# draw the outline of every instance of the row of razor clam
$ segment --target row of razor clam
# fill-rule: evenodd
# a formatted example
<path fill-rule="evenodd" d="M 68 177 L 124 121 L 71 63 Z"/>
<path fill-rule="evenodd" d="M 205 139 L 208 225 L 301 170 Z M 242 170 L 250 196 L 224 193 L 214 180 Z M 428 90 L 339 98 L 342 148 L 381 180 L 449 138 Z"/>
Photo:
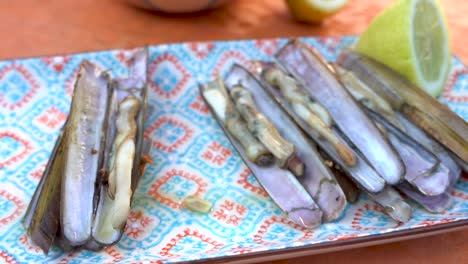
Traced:
<path fill-rule="evenodd" d="M 410 221 L 413 209 L 404 197 L 414 200 L 429 212 L 439 213 L 448 209 L 453 202 L 449 192 L 463 170 L 467 171 L 468 151 L 468 125 L 463 119 L 382 64 L 350 50 L 344 50 L 334 65 L 327 63 L 318 52 L 297 40 L 289 42 L 276 53 L 275 61 L 252 61 L 254 71 L 250 71 L 238 64 L 233 65 L 225 77 L 200 85 L 200 92 L 226 135 L 256 178 L 280 209 L 295 223 L 311 228 L 340 217 L 347 203 L 356 201 L 360 191 L 365 192 L 392 218 L 400 222 Z"/>
<path fill-rule="evenodd" d="M 143 137 L 146 109 L 146 83 L 147 51 L 143 50 L 135 54 L 130 60 L 130 77 L 111 79 L 107 73 L 86 60 L 80 65 L 79 74 L 74 88 L 69 116 L 62 129 L 46 168 L 27 210 L 23 222 L 28 235 L 46 254 L 54 244 L 66 250 L 80 247 L 92 250 L 97 250 L 117 242 L 122 236 L 130 209 L 133 193 L 143 172 L 144 164 L 149 153 L 150 142 L 143 142 Z"/>

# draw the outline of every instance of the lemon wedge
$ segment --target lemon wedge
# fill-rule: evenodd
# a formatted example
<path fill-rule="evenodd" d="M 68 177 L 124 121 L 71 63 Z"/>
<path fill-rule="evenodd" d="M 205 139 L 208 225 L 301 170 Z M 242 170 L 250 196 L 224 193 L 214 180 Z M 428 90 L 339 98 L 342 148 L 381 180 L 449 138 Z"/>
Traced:
<path fill-rule="evenodd" d="M 313 23 L 318 23 L 327 17 L 335 13 L 341 9 L 349 0 L 286 0 L 287 4 L 292 15 L 296 20 L 304 22 Z"/>
<path fill-rule="evenodd" d="M 446 83 L 451 63 L 449 37 L 446 21 L 438 1 L 432 0 L 399 0 L 376 17 L 361 36 L 356 46 L 356 50 L 385 64 L 399 73 L 435 97 L 440 95 Z"/>

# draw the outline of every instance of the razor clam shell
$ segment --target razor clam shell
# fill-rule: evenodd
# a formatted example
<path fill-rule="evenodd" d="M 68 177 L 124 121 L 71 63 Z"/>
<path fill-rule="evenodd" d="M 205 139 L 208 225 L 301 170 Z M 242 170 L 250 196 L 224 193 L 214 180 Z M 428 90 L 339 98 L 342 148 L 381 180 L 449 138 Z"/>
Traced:
<path fill-rule="evenodd" d="M 432 213 L 441 213 L 450 208 L 453 204 L 453 200 L 448 191 L 438 195 L 434 196 L 428 196 L 421 193 L 412 186 L 407 182 L 404 182 L 396 186 L 397 189 L 404 194 L 419 204 L 428 211 Z"/>
<path fill-rule="evenodd" d="M 133 198 L 134 192 L 142 175 L 141 176 L 140 166 L 142 162 L 142 153 L 149 155 L 151 141 L 144 141 L 144 133 L 147 116 L 147 107 L 148 103 L 147 90 L 148 74 L 149 56 L 149 52 L 147 48 L 145 48 L 134 56 L 130 64 L 130 70 L 131 76 L 137 77 L 139 84 L 134 85 L 141 91 L 139 94 L 141 99 L 140 100 L 141 103 L 140 110 L 137 117 L 137 129 L 135 141 L 135 153 L 134 164 L 132 174 L 132 200 Z M 144 150 L 147 148 L 147 151 Z"/>
<path fill-rule="evenodd" d="M 98 249 L 98 245 L 107 245 L 118 241 L 121 235 L 121 231 L 119 230 L 112 229 L 113 235 L 111 239 L 104 240 L 97 234 L 97 230 L 103 226 L 104 222 L 103 217 L 111 213 L 112 205 L 112 201 L 109 197 L 107 184 L 103 183 L 98 188 L 98 202 L 96 205 L 96 210 L 93 222 L 92 231 L 91 230 L 92 239 L 86 243 L 85 248 L 92 250 Z M 115 122 L 116 122 L 118 111 L 118 105 L 125 97 L 129 95 L 128 91 L 119 90 L 119 84 L 116 82 L 112 82 L 112 95 L 109 103 L 108 122 L 110 123 L 107 128 L 107 134 L 105 152 L 105 160 L 103 163 L 103 170 L 105 170 L 107 174 L 109 173 L 112 165 L 109 160 L 112 155 L 113 144 L 116 134 Z"/>
<path fill-rule="evenodd" d="M 450 182 L 449 170 L 441 163 L 437 157 L 423 146 L 385 120 L 386 119 L 368 109 L 369 116 L 376 122 L 384 126 L 387 130 L 387 136 L 392 144 L 399 154 L 403 161 L 406 167 L 405 179 L 417 188 L 422 193 L 426 195 L 433 196 L 441 194 L 448 189 Z"/>
<path fill-rule="evenodd" d="M 352 203 L 356 202 L 359 197 L 359 193 L 360 193 L 359 189 L 354 183 L 348 176 L 347 174 L 340 169 L 337 168 L 333 166 L 329 168 L 333 173 L 338 183 L 345 194 L 346 198 L 349 203 Z"/>
<path fill-rule="evenodd" d="M 47 178 L 48 178 L 47 174 L 44 173 L 39 182 L 37 186 L 29 204 L 22 222 L 25 229 L 28 230 L 31 224 L 34 213 L 37 207 L 38 202 L 43 189 Z M 55 155 L 51 155 L 52 158 Z"/>
<path fill-rule="evenodd" d="M 328 167 L 335 177 L 338 183 L 345 194 L 348 203 L 352 203 L 356 202 L 359 197 L 360 191 L 359 187 L 355 183 L 337 164 L 334 164 L 332 160 L 328 154 L 322 149 L 319 146 L 317 150 L 325 162 L 324 162 L 327 167 Z"/>
<path fill-rule="evenodd" d="M 308 228 L 312 228 L 321 224 L 323 214 L 315 202 L 297 180 L 289 171 L 282 169 L 275 163 L 268 166 L 260 166 L 249 160 L 242 146 L 227 130 L 220 118 L 212 108 L 204 94 L 205 86 L 199 85 L 200 93 L 209 107 L 215 118 L 225 134 L 239 154 L 244 162 L 258 181 L 280 209 L 285 212 L 289 219 L 295 223 Z"/>
<path fill-rule="evenodd" d="M 385 99 L 380 96 L 366 84 L 356 77 L 355 74 L 344 69 L 335 63 L 334 62 L 333 66 L 337 71 L 338 77 L 342 82 L 344 86 L 350 93 L 355 99 L 358 102 L 363 106 L 377 113 L 394 126 L 398 128 L 404 132 L 404 129 L 398 120 L 394 111 L 390 104 Z"/>
<path fill-rule="evenodd" d="M 108 186 L 102 185 L 100 189 L 100 198 L 92 229 L 92 237 L 93 239 L 86 244 L 86 248 L 97 248 L 94 244 L 96 243 L 102 245 L 110 245 L 118 241 L 123 233 L 123 229 L 114 229 L 110 221 L 106 221 L 106 217 L 111 217 L 113 210 L 114 204 L 108 193 Z M 109 236 L 104 236 L 99 233 L 103 228 L 108 228 Z"/>
<path fill-rule="evenodd" d="M 59 247 L 65 252 L 69 252 L 77 248 L 77 247 L 72 246 L 69 242 L 63 235 L 61 225 L 60 227 L 60 223 L 59 226 L 54 243 L 54 245 L 58 246 Z"/>
<path fill-rule="evenodd" d="M 59 232 L 60 224 L 60 192 L 62 175 L 63 163 L 62 155 L 64 150 L 63 137 L 63 130 L 59 136 L 55 144 L 45 170 L 26 212 L 23 223 L 27 232 L 34 244 L 40 247 L 46 255 L 54 242 L 57 232 Z"/>
<path fill-rule="evenodd" d="M 298 179 L 315 201 L 323 212 L 323 217 L 324 221 L 331 221 L 339 217 L 342 213 L 346 205 L 346 199 L 343 192 L 337 183 L 334 177 L 325 165 L 315 149 L 294 122 L 266 92 L 259 81 L 254 75 L 240 65 L 233 65 L 225 79 L 226 85 L 229 88 L 238 84 L 250 90 L 254 99 L 258 109 L 273 123 L 283 137 L 294 144 L 296 149 L 296 154 L 305 166 L 305 173 Z"/>
<path fill-rule="evenodd" d="M 381 72 L 389 81 L 385 81 L 376 77 L 374 78 L 369 78 L 369 76 L 374 76 L 376 69 L 366 67 L 362 64 L 360 55 L 348 49 L 344 49 L 340 54 L 338 58 L 336 63 L 341 67 L 353 73 L 357 78 L 363 82 L 376 93 L 380 96 L 386 101 L 395 109 L 399 109 L 405 103 L 403 99 L 391 86 L 394 85 L 399 85 L 399 81 L 391 78 L 386 72 Z"/>
<path fill-rule="evenodd" d="M 331 115 L 336 125 L 352 143 L 364 156 L 379 174 L 390 184 L 396 184 L 402 181 L 405 172 L 405 168 L 395 151 L 385 138 L 381 135 L 379 131 L 353 98 L 336 77 L 336 74 L 332 67 L 320 56 L 318 52 L 298 41 L 292 41 L 285 45 L 275 56 L 280 63 L 296 78 L 315 100 L 325 107 Z"/>
<path fill-rule="evenodd" d="M 326 152 L 328 156 L 342 168 L 348 174 L 366 190 L 373 193 L 381 191 L 385 185 L 385 181 L 366 161 L 360 154 L 352 150 L 356 158 L 356 164 L 353 166 L 347 166 L 339 156 L 335 149 L 327 140 L 323 140 L 318 134 L 313 131 L 303 119 L 298 116 L 284 97 L 279 90 L 273 87 L 262 79 L 262 86 L 294 120 L 302 129 L 307 135 L 313 139 L 315 143 L 319 145 L 322 150 Z M 344 144 L 350 149 L 352 149 L 337 127 L 333 126 L 332 130 L 341 141 Z M 265 69 L 272 66 L 271 64 L 263 62 L 258 62 L 257 65 L 261 65 Z M 282 67 L 278 65 L 275 65 L 275 67 Z M 303 89 L 302 85 L 298 85 Z"/>
<path fill-rule="evenodd" d="M 149 58 L 149 52 L 147 48 L 144 48 L 133 55 L 129 62 L 129 76 L 125 78 L 115 78 L 114 85 L 119 86 L 118 100 L 121 101 L 130 94 L 134 95 L 140 100 L 141 104 L 140 110 L 137 117 L 136 145 L 135 150 L 136 155 L 132 172 L 132 189 L 135 189 L 138 183 L 136 180 L 140 177 L 135 177 L 139 172 L 139 165 L 141 162 L 141 157 L 140 153 L 142 153 L 144 133 L 144 124 L 146 123 L 148 103 L 147 102 L 147 91 L 148 71 L 147 67 Z"/>
<path fill-rule="evenodd" d="M 420 129 L 405 118 L 397 111 L 389 110 L 392 112 L 381 112 L 362 101 L 363 107 L 371 117 L 375 121 L 384 126 L 389 132 L 389 139 L 397 150 L 399 150 L 400 155 L 403 159 L 407 169 L 405 176 L 406 179 L 419 187 L 420 191 L 427 194 L 436 195 L 442 193 L 448 188 L 447 180 L 450 186 L 454 184 L 460 175 L 460 168 L 451 157 L 449 153 L 437 142 L 429 137 Z M 369 88 L 369 93 L 374 93 L 371 97 L 365 99 L 375 102 L 380 99 L 387 103 L 382 97 Z M 348 72 L 340 68 L 340 77 L 354 73 Z M 354 89 L 353 84 L 349 81 L 345 87 L 348 89 Z M 417 178 L 418 174 L 426 174 L 427 177 L 423 176 Z M 405 151 L 412 147 L 415 151 Z M 404 154 L 412 152 L 412 154 L 404 156 Z M 357 83 L 362 80 L 356 79 Z M 434 164 L 431 169 L 430 163 Z M 440 161 L 443 161 L 439 168 Z M 419 171 L 416 167 L 420 167 Z M 417 161 L 418 157 L 420 161 Z M 432 174 L 427 172 L 433 172 Z"/>
<path fill-rule="evenodd" d="M 130 60 L 130 77 L 126 78 L 115 79 L 112 85 L 112 95 L 109 104 L 108 123 L 115 124 L 117 116 L 119 103 L 123 101 L 127 96 L 134 95 L 141 101 L 141 106 L 137 118 L 137 130 L 135 138 L 135 155 L 133 163 L 131 187 L 132 193 L 131 199 L 133 200 L 133 196 L 138 183 L 142 176 L 141 166 L 142 164 L 142 155 L 149 155 L 151 144 L 151 140 L 145 141 L 143 135 L 146 118 L 147 98 L 147 71 L 146 66 L 149 52 L 145 49 L 136 53 Z M 85 248 L 92 250 L 97 250 L 106 245 L 110 245 L 119 241 L 123 233 L 125 226 L 120 229 L 112 229 L 112 235 L 106 239 L 98 236 L 98 230 L 104 223 L 104 218 L 110 211 L 112 204 L 108 194 L 108 185 L 101 185 L 99 188 L 99 201 L 93 223 L 92 232 L 92 239 L 86 243 Z M 107 154 L 103 169 L 109 169 L 109 161 L 116 132 L 115 125 L 109 125 L 107 130 L 106 149 Z"/>
<path fill-rule="evenodd" d="M 59 153 L 63 151 L 63 149 L 59 151 L 61 149 L 61 145 L 63 140 L 63 127 L 66 126 L 66 122 L 61 129 L 55 143 L 50 156 L 48 162 L 41 178 L 37 186 L 29 204 L 24 217 L 22 221 L 24 227 L 28 230 L 30 227 L 33 217 L 34 213 L 36 209 L 46 182 L 50 174 L 55 158 Z"/>
<path fill-rule="evenodd" d="M 448 108 L 432 97 L 422 89 L 418 87 L 385 65 L 366 56 L 350 50 L 343 50 L 336 62 L 346 69 L 355 73 L 358 78 L 367 84 L 377 93 L 388 101 L 394 109 L 400 110 L 408 118 L 425 131 L 458 156 L 463 162 L 468 162 L 468 123 Z"/>
<path fill-rule="evenodd" d="M 61 191 L 61 223 L 64 237 L 74 246 L 83 244 L 90 238 L 94 207 L 95 185 L 97 178 L 98 171 L 101 167 L 104 145 L 104 134 L 109 87 L 108 76 L 104 74 L 94 65 L 85 60 L 80 67 L 79 75 L 74 90 L 70 113 L 65 131 L 64 143 L 66 147 L 64 153 L 64 172 Z"/>
<path fill-rule="evenodd" d="M 426 195 L 431 196 L 438 195 L 446 191 L 449 186 L 449 182 L 448 169 L 444 166 L 429 162 L 421 157 L 416 149 L 404 143 L 396 136 L 390 132 L 388 136 L 393 145 L 400 155 L 407 169 L 406 170 L 405 179 L 413 185 L 420 191 Z"/>
<path fill-rule="evenodd" d="M 94 219 L 92 233 L 92 238 L 83 247 L 89 250 L 97 251 L 107 246 L 117 243 L 121 238 L 125 229 L 125 225 L 120 229 L 111 229 L 112 234 L 107 238 L 103 238 L 98 235 L 98 228 L 102 228 L 102 226 L 105 222 L 103 218 L 107 214 L 111 212 L 111 208 L 112 204 L 109 199 L 107 187 L 106 185 L 101 185 L 100 190 L 100 195 L 99 206 Z M 152 143 L 151 140 L 145 140 L 143 144 L 142 151 L 143 155 L 149 155 Z M 139 173 L 135 176 L 137 177 L 136 182 L 139 182 L 144 173 Z M 132 200 L 135 193 L 135 189 L 132 189 Z M 132 178 L 133 181 L 133 175 Z"/>
<path fill-rule="evenodd" d="M 456 183 L 459 178 L 461 174 L 461 169 L 455 160 L 450 152 L 437 141 L 432 138 L 426 133 L 421 129 L 415 125 L 405 117 L 401 113 L 397 112 L 396 115 L 401 124 L 405 127 L 405 133 L 409 135 L 413 139 L 431 151 L 449 171 L 449 185 L 452 186 Z"/>
<path fill-rule="evenodd" d="M 413 208 L 409 204 L 405 202 L 401 195 L 392 187 L 387 185 L 382 191 L 376 194 L 368 193 L 369 196 L 378 204 L 379 204 L 390 217 L 399 222 L 405 223 L 409 221 L 412 215 Z"/>
<path fill-rule="evenodd" d="M 242 145 L 248 158 L 255 163 L 261 166 L 265 166 L 275 161 L 273 155 L 268 150 L 250 131 L 246 122 L 238 111 L 234 101 L 230 96 L 223 82 L 219 77 L 214 80 L 205 84 L 204 95 L 208 102 L 212 107 L 213 113 L 217 115 L 219 119 L 227 129 L 230 134 Z"/>

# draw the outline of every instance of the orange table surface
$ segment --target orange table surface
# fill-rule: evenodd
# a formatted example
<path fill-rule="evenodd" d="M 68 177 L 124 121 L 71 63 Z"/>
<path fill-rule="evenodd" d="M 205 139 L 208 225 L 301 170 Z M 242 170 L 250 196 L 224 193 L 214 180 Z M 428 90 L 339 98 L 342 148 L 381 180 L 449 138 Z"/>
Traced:
<path fill-rule="evenodd" d="M 283 0 L 236 0 L 218 9 L 193 15 L 171 16 L 148 12 L 128 5 L 125 1 L 111 0 L 52 0 L 32 1 L 21 1 L 0 1 L 0 59 L 71 53 L 107 49 L 136 47 L 140 45 L 194 41 L 282 37 L 299 36 L 331 36 L 362 33 L 372 18 L 392 2 L 391 0 L 352 0 L 343 10 L 320 25 L 315 26 L 297 23 L 292 20 Z M 468 229 L 462 231 L 406 241 L 287 260 L 278 263 L 458 263 L 468 263 Z M 466 63 L 468 62 L 467 34 L 468 30 L 468 3 L 464 0 L 440 0 L 446 12 L 450 32 L 452 51 Z"/>

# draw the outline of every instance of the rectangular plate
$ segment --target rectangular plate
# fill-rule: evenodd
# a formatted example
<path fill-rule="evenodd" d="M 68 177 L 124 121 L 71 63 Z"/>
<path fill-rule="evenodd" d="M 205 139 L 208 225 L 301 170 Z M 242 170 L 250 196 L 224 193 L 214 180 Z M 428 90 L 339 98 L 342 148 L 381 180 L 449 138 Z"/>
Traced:
<path fill-rule="evenodd" d="M 464 175 L 452 191 L 455 202 L 450 210 L 442 214 L 429 214 L 413 203 L 415 210 L 412 220 L 406 224 L 398 224 L 391 220 L 366 196 L 362 195 L 356 204 L 349 205 L 341 219 L 308 231 L 288 222 L 251 175 L 215 121 L 198 93 L 197 84 L 225 74 L 234 61 L 246 65 L 250 59 L 268 59 L 287 40 L 283 39 L 190 43 L 150 46 L 149 118 L 145 136 L 153 139 L 152 157 L 155 163 L 149 167 L 137 190 L 125 234 L 118 244 L 99 252 L 78 251 L 68 254 L 55 247 L 46 258 L 37 247 L 31 245 L 21 224 L 22 217 L 44 169 L 59 130 L 67 116 L 71 95 L 79 64 L 84 58 L 94 62 L 114 75 L 127 75 L 126 59 L 136 50 L 118 50 L 16 60 L 0 61 L 0 259 L 10 259 L 22 263 L 68 260 L 72 263 L 87 262 L 135 262 L 151 260 L 169 262 L 195 260 L 240 261 L 255 257 L 257 261 L 289 256 L 298 256 L 381 243 L 448 231 L 468 226 L 468 176 Z M 466 120 L 468 116 L 468 70 L 457 58 L 453 58 L 453 65 L 448 84 L 441 99 Z M 334 37 L 330 38 L 303 38 L 305 42 L 315 47 L 330 61 L 334 61 L 339 51 L 355 42 L 356 37 Z M 197 214 L 182 208 L 181 201 L 188 195 L 196 195 L 212 202 L 214 206 L 210 214 Z"/>

